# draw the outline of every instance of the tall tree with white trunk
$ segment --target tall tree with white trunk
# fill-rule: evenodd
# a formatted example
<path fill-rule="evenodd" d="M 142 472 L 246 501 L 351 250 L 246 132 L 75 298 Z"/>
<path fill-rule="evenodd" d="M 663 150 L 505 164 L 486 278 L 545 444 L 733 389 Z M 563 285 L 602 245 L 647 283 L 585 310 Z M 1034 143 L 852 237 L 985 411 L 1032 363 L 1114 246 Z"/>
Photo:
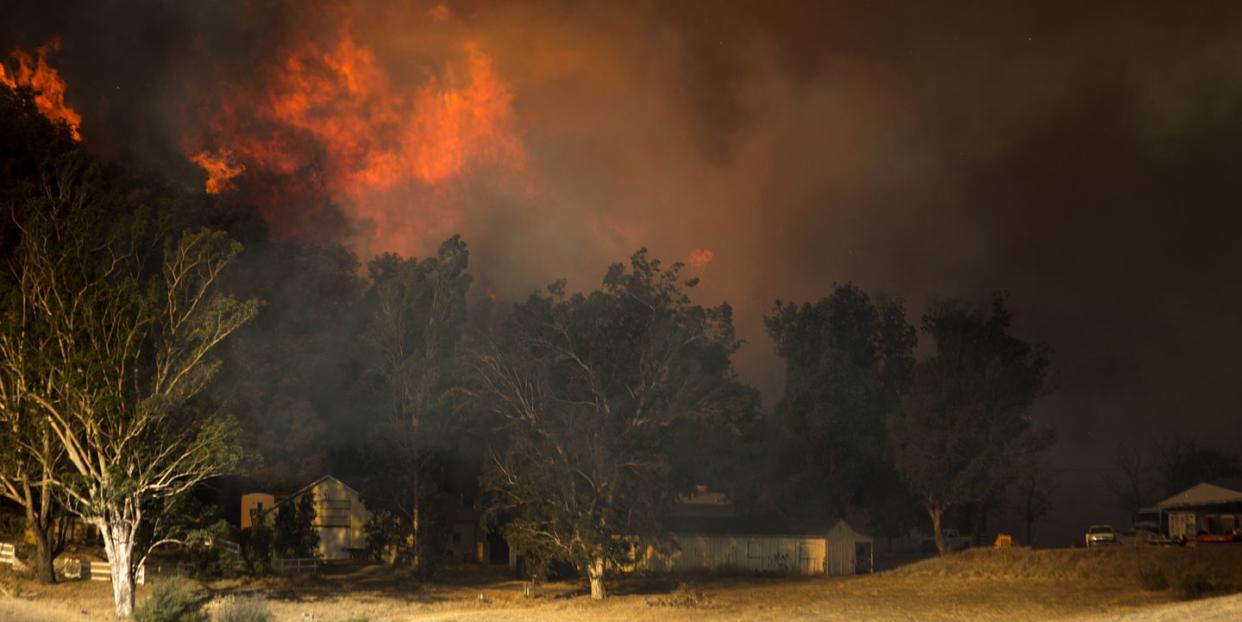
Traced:
<path fill-rule="evenodd" d="M 258 302 L 236 300 L 219 291 L 223 273 L 242 247 L 223 233 L 202 228 L 164 242 L 157 222 L 128 207 L 94 168 L 78 158 L 50 168 L 43 178 L 43 192 L 25 212 L 14 268 L 23 303 L 33 308 L 31 331 L 39 340 L 38 356 L 20 363 L 26 371 L 39 379 L 24 394 L 63 452 L 64 466 L 49 482 L 69 510 L 100 530 L 111 567 L 116 614 L 127 618 L 134 609 L 134 571 L 150 550 L 164 541 L 158 533 L 151 541 L 140 543 L 140 527 L 155 523 L 164 500 L 183 494 L 205 480 L 230 471 L 241 460 L 233 420 L 192 401 L 211 380 L 219 365 L 212 355 L 221 342 L 256 315 Z"/>

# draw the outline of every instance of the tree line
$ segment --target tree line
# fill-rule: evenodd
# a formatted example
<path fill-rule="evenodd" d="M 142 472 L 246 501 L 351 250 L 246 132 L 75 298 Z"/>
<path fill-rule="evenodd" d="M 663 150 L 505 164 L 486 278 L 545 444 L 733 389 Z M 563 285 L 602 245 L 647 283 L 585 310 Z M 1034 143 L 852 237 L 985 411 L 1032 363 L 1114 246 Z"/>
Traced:
<path fill-rule="evenodd" d="M 1015 337 L 1005 299 L 933 301 L 915 329 L 900 299 L 873 298 L 853 284 L 836 285 L 818 302 L 774 304 L 764 322 L 787 371 L 783 396 L 769 412 L 732 366 L 740 344 L 728 303 L 705 307 L 691 297 L 698 280 L 640 249 L 586 291 L 559 280 L 512 305 L 473 294 L 467 242 L 454 235 L 430 257 L 377 256 L 364 268 L 340 246 L 271 239 L 254 209 L 177 187 L 130 161 L 101 162 L 36 112 L 28 91 L 0 89 L 0 263 L 0 497 L 22 512 L 35 542 L 38 578 L 51 583 L 68 516 L 99 529 L 110 562 L 117 614 L 133 613 L 133 570 L 158 546 L 188 541 L 243 488 L 293 488 L 331 469 L 357 484 L 374 516 L 367 530 L 372 547 L 429 575 L 443 557 L 447 509 L 456 504 L 475 506 L 540 576 L 554 563 L 568 563 L 589 581 L 592 598 L 604 598 L 606 573 L 647 547 L 668 548 L 664 522 L 677 498 L 702 484 L 726 492 L 746 511 L 804 529 L 823 529 L 836 517 L 861 514 L 884 535 L 928 524 L 945 552 L 941 524 L 956 511 L 980 517 L 1036 474 L 1053 435 L 1031 416 L 1048 374 L 1048 351 Z M 216 514 L 182 521 L 187 498 L 208 499 Z"/>

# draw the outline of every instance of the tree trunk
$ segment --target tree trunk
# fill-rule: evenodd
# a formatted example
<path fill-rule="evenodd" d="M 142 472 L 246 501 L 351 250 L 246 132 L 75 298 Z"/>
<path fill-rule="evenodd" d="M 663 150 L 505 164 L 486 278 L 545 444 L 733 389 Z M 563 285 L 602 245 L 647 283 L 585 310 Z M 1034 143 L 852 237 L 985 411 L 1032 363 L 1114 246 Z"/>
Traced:
<path fill-rule="evenodd" d="M 588 567 L 588 574 L 590 585 L 591 600 L 602 600 L 606 598 L 606 589 L 603 581 L 604 577 L 604 560 L 601 555 L 592 559 Z"/>
<path fill-rule="evenodd" d="M 420 570 L 422 553 L 422 546 L 420 530 L 420 504 L 416 499 L 412 512 L 412 533 L 411 560 L 411 566 L 416 572 Z"/>
<path fill-rule="evenodd" d="M 35 523 L 31 523 L 31 529 L 35 540 L 36 550 L 34 563 L 37 582 L 48 584 L 56 583 L 56 576 L 54 566 L 54 544 L 50 541 L 52 537 L 48 530 Z"/>
<path fill-rule="evenodd" d="M 30 529 L 30 533 L 35 536 L 35 579 L 39 580 L 40 584 L 56 584 L 56 569 L 52 565 L 52 557 L 56 556 L 56 545 L 52 543 L 52 531 L 56 530 L 56 525 L 51 525 L 45 517 L 35 513 L 34 503 L 27 500 L 26 507 L 26 524 Z M 28 493 L 26 499 L 31 499 Z"/>
<path fill-rule="evenodd" d="M 132 531 L 125 522 L 119 521 L 115 524 L 102 523 L 101 530 L 104 538 L 105 550 L 110 567 L 115 609 L 115 613 L 118 618 L 126 618 L 132 615 L 135 604 L 134 579 L 132 564 L 132 549 L 134 544 Z"/>
<path fill-rule="evenodd" d="M 929 514 L 932 522 L 932 526 L 938 553 L 943 556 L 949 552 L 948 548 L 948 544 L 944 537 L 942 529 L 942 524 L 943 508 L 936 507 L 934 508 L 929 508 Z"/>

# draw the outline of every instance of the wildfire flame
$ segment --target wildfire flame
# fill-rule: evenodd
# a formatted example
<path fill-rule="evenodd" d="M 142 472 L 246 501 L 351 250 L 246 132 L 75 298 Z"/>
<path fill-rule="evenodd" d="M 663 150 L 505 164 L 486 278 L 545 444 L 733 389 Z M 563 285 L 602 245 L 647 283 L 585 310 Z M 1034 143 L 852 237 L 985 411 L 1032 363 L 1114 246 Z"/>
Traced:
<path fill-rule="evenodd" d="M 368 250 L 412 251 L 410 237 L 430 233 L 438 234 L 457 225 L 447 185 L 478 164 L 512 172 L 525 171 L 527 158 L 522 142 L 514 127 L 511 90 L 494 70 L 492 60 L 475 43 L 464 42 L 456 59 L 422 73 L 413 87 L 389 74 L 371 49 L 359 43 L 346 27 L 333 36 L 303 39 L 299 47 L 275 56 L 268 67 L 262 68 L 255 83 L 239 85 L 224 92 L 207 134 L 187 141 L 187 155 L 208 173 L 208 192 L 229 190 L 235 176 L 242 191 L 248 190 L 275 229 L 295 228 L 300 215 L 288 213 L 290 197 L 304 198 L 308 193 L 326 195 L 349 217 L 372 226 Z M 406 192 L 412 186 L 423 189 L 394 200 L 392 195 Z M 446 10 L 433 18 L 448 19 Z"/>
<path fill-rule="evenodd" d="M 10 74 L 0 62 L 0 83 L 14 89 L 21 87 L 29 88 L 34 91 L 36 106 L 43 115 L 54 123 L 64 123 L 68 128 L 74 140 L 80 141 L 79 126 L 81 122 L 81 116 L 64 102 L 66 85 L 57 70 L 48 65 L 46 58 L 49 53 L 59 51 L 61 44 L 60 39 L 53 39 L 36 49 L 35 56 L 19 50 L 14 50 L 9 56 L 17 61 L 16 73 Z"/>
<path fill-rule="evenodd" d="M 222 148 L 214 152 L 203 151 L 191 156 L 191 160 L 202 168 L 208 175 L 205 185 L 205 191 L 210 194 L 217 194 L 224 191 L 234 189 L 232 179 L 245 171 L 245 166 L 237 162 L 230 150 Z"/>
<path fill-rule="evenodd" d="M 711 249 L 696 248 L 690 254 L 687 261 L 687 265 L 691 268 L 692 273 L 697 276 L 702 276 L 708 265 L 714 260 L 714 253 Z"/>

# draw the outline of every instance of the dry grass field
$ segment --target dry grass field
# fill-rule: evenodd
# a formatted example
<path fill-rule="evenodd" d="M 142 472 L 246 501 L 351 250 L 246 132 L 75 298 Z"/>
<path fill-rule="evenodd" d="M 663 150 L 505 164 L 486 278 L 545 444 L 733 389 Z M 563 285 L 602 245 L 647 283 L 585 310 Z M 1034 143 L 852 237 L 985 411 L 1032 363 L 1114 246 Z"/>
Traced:
<path fill-rule="evenodd" d="M 466 567 L 451 569 L 436 583 L 422 584 L 382 566 L 332 566 L 316 578 L 215 581 L 202 586 L 213 596 L 209 611 L 225 598 L 251 595 L 266 598 L 277 620 L 343 621 L 348 620 L 552 620 L 792 620 L 1071 620 L 1078 622 L 1113 620 L 1242 620 L 1242 596 L 1228 596 L 1229 586 L 1242 586 L 1242 545 L 1217 545 L 1195 549 L 1122 547 L 1062 550 L 972 550 L 943 559 L 930 559 L 871 576 L 825 579 L 686 577 L 628 577 L 612 581 L 613 596 L 603 603 L 590 602 L 581 586 L 570 583 L 549 584 L 537 598 L 524 598 L 521 584 L 498 572 Z M 0 597 L 0 620 L 58 621 L 107 619 L 112 616 L 107 583 L 68 582 L 47 588 L 9 574 L 0 581 L 9 595 Z M 1223 589 L 1204 599 L 1182 603 L 1177 584 L 1186 575 L 1210 576 Z M 1139 570 L 1160 571 L 1173 585 L 1166 590 L 1144 590 L 1138 579 Z"/>

